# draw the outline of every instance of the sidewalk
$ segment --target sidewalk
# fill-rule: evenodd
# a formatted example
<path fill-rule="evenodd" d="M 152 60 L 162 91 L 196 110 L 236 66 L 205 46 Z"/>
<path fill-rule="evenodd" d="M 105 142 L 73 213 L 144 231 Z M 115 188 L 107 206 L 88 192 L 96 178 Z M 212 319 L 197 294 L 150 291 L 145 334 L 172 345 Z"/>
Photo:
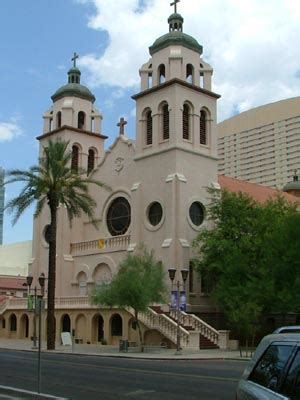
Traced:
<path fill-rule="evenodd" d="M 65 354 L 88 355 L 107 357 L 121 357 L 141 359 L 155 359 L 194 360 L 217 359 L 221 360 L 226 359 L 244 361 L 250 359 L 245 357 L 240 358 L 240 352 L 238 351 L 214 349 L 183 349 L 181 355 L 175 355 L 175 349 L 163 349 L 143 352 L 133 349 L 128 352 L 120 352 L 118 346 L 113 346 L 97 344 L 75 344 L 73 346 L 68 346 L 56 345 L 56 349 L 53 351 L 46 350 L 46 342 L 42 342 L 42 352 L 53 352 Z M 38 352 L 37 350 L 32 348 L 32 341 L 28 340 L 8 339 L 0 338 L 0 349 L 7 349 Z"/>

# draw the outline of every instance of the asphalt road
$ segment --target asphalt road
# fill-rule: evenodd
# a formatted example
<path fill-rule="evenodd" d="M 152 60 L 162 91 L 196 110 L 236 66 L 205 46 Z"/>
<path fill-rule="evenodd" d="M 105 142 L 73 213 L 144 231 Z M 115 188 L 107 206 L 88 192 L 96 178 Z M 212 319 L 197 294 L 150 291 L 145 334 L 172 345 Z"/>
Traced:
<path fill-rule="evenodd" d="M 42 392 L 64 397 L 74 400 L 115 400 L 119 399 L 158 400 L 233 400 L 237 382 L 245 366 L 245 362 L 233 361 L 191 360 L 143 360 L 135 359 L 66 355 L 42 353 Z M 36 391 L 37 363 L 37 354 L 30 352 L 0 350 L 0 385 L 11 386 L 28 390 Z"/>

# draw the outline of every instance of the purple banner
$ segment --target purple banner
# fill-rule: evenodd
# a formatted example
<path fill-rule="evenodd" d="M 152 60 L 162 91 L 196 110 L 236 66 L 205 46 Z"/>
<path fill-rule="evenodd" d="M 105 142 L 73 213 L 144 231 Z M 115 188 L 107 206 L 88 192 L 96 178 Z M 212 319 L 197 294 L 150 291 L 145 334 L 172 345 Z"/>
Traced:
<path fill-rule="evenodd" d="M 186 295 L 185 291 L 181 291 L 180 294 L 180 310 L 182 311 L 186 311 Z"/>
<path fill-rule="evenodd" d="M 171 291 L 171 309 L 175 309 L 176 311 L 177 307 L 177 291 L 175 290 L 173 291 Z"/>

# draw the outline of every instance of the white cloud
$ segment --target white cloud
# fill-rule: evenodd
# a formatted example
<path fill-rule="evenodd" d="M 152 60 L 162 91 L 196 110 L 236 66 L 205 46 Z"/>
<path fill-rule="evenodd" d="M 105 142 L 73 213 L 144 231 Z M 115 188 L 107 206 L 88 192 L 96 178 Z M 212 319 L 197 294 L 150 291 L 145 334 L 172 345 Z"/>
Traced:
<path fill-rule="evenodd" d="M 19 126 L 18 121 L 16 118 L 11 118 L 8 122 L 4 122 L 0 121 L 0 142 L 9 141 L 10 141 L 21 135 L 22 135 L 23 131 L 21 127 Z"/>
<path fill-rule="evenodd" d="M 239 1 L 235 0 L 182 0 L 177 9 L 184 16 L 184 31 L 193 36 L 204 46 L 203 58 L 211 64 L 214 69 L 214 90 L 222 95 L 219 105 L 219 120 L 231 115 L 233 111 L 243 111 L 248 108 L 298 94 L 300 62 L 300 47 L 296 45 L 300 39 L 300 3 L 293 0 L 276 0 L 272 1 L 250 0 Z M 95 5 L 95 11 L 89 20 L 89 28 L 107 32 L 109 38 L 108 45 L 102 54 L 90 54 L 81 58 L 80 65 L 88 70 L 90 74 L 89 84 L 94 86 L 105 85 L 127 89 L 137 86 L 139 82 L 138 68 L 149 59 L 148 48 L 154 40 L 168 31 L 167 18 L 172 11 L 167 0 L 149 0 L 143 3 L 144 7 L 140 7 L 141 1 L 135 0 L 77 0 L 78 4 L 89 2 Z"/>

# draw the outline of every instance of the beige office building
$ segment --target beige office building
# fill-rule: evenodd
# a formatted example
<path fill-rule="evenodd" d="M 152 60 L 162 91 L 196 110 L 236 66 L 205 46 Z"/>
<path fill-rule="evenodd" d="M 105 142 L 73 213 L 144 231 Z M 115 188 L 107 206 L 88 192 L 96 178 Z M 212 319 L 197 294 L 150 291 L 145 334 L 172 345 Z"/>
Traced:
<path fill-rule="evenodd" d="M 300 170 L 300 97 L 295 97 L 255 108 L 228 119 L 218 124 L 218 147 L 219 161 L 218 170 L 220 174 L 272 187 L 282 189 L 285 184 L 293 180 L 294 170 Z"/>

